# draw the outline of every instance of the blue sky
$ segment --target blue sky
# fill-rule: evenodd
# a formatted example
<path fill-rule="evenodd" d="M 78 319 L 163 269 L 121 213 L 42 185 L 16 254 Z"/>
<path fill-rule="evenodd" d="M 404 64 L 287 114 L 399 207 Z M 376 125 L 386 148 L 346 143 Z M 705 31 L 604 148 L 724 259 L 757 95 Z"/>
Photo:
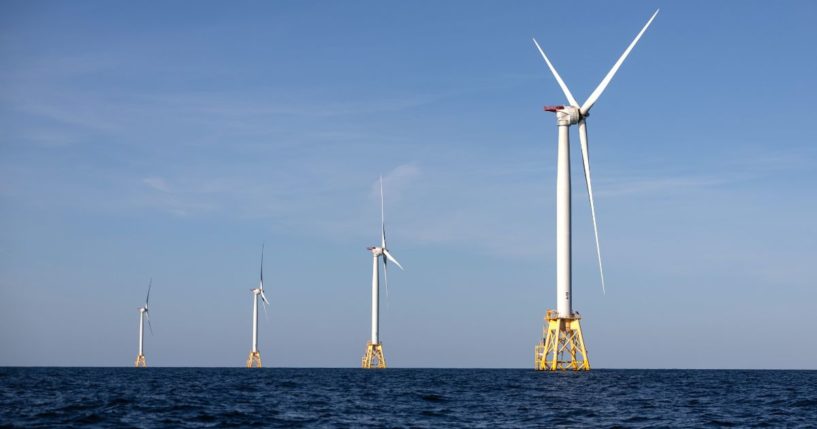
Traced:
<path fill-rule="evenodd" d="M 544 311 L 555 306 L 555 119 L 541 107 L 565 101 L 530 39 L 536 37 L 580 102 L 588 96 L 656 7 L 661 12 L 596 105 L 588 122 L 607 294 L 602 295 L 578 151 L 574 145 L 574 307 L 581 312 L 592 366 L 614 368 L 817 368 L 817 322 L 816 133 L 810 124 L 817 92 L 815 2 L 583 2 L 580 8 L 564 2 L 159 2 L 4 2 L 0 5 L 0 345 L 0 365 L 131 365 L 136 353 L 138 312 L 151 276 L 153 335 L 145 340 L 149 366 L 241 366 L 250 348 L 251 292 L 256 284 L 261 243 L 266 243 L 265 281 L 272 307 L 261 327 L 261 351 L 265 366 L 358 366 L 369 333 L 371 256 L 365 249 L 379 240 L 378 176 L 383 174 L 390 248 L 407 270 L 390 275 L 390 297 L 383 304 L 381 335 L 389 365 L 407 367 L 532 367 L 533 345 L 540 339 Z"/>

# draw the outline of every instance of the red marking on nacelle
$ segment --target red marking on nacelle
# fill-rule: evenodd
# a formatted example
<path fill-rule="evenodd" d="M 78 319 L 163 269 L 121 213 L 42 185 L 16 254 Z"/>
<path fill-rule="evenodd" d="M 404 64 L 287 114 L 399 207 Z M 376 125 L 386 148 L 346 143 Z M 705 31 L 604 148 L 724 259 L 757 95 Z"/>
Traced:
<path fill-rule="evenodd" d="M 544 111 L 552 112 L 556 112 L 565 108 L 564 107 L 563 105 L 558 105 L 556 106 L 544 106 Z"/>

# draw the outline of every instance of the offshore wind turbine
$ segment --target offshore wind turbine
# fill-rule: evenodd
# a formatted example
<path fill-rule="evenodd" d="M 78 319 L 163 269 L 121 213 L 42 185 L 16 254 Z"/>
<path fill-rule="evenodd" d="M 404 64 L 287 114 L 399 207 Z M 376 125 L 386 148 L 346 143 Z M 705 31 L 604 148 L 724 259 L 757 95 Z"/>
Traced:
<path fill-rule="evenodd" d="M 259 368 L 262 367 L 260 353 L 258 350 L 258 301 L 261 300 L 265 306 L 264 309 L 266 313 L 269 303 L 264 293 L 263 284 L 263 264 L 264 246 L 262 243 L 260 278 L 259 287 L 251 289 L 253 296 L 253 318 L 252 341 L 252 348 L 249 354 L 246 364 L 247 368 L 255 367 Z"/>
<path fill-rule="evenodd" d="M 628 55 L 657 15 L 657 9 L 601 82 L 582 105 L 577 102 L 549 59 L 536 40 L 533 41 L 565 95 L 569 105 L 546 106 L 544 110 L 555 113 L 558 127 L 556 214 L 557 234 L 556 280 L 557 284 L 557 311 L 548 310 L 545 318 L 546 324 L 543 335 L 543 340 L 535 347 L 535 370 L 560 370 L 564 369 L 583 370 L 590 370 L 589 361 L 580 325 L 580 315 L 572 308 L 571 192 L 569 126 L 578 125 L 580 145 L 586 183 L 591 210 L 602 289 L 605 291 L 604 279 L 591 181 L 586 120 L 592 108 Z"/>
<path fill-rule="evenodd" d="M 149 282 L 149 287 L 147 293 L 145 305 L 138 308 L 140 316 L 139 331 L 138 354 L 135 363 L 135 367 L 147 367 L 144 353 L 144 323 L 146 319 L 151 333 L 153 333 L 151 324 L 149 318 L 149 297 L 152 284 L 152 277 Z"/>
<path fill-rule="evenodd" d="M 386 237 L 384 215 L 384 209 L 383 186 L 382 177 L 380 177 L 381 217 L 381 242 L 380 246 L 374 246 L 367 248 L 372 254 L 373 258 L 372 285 L 372 315 L 371 338 L 367 343 L 366 351 L 362 359 L 362 368 L 386 368 L 386 362 L 383 354 L 382 345 L 379 338 L 379 268 L 381 257 L 383 262 L 384 282 L 388 292 L 388 262 L 391 261 L 402 270 L 404 269 L 389 251 L 386 244 Z"/>

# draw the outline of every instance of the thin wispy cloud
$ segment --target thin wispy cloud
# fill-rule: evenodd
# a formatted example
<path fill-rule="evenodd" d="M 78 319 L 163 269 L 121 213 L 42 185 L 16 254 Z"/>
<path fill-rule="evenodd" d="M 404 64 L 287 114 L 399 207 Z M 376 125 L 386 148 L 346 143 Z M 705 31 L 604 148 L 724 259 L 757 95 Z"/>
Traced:
<path fill-rule="evenodd" d="M 679 191 L 686 191 L 713 187 L 723 185 L 735 181 L 729 179 L 709 177 L 620 177 L 622 178 L 607 179 L 598 185 L 594 186 L 595 194 L 602 197 L 611 197 L 632 196 L 642 194 L 661 194 L 670 198 Z"/>
<path fill-rule="evenodd" d="M 397 166 L 393 169 L 382 176 L 382 181 L 384 192 L 388 195 L 388 199 L 392 201 L 396 201 L 400 200 L 402 194 L 408 186 L 420 176 L 420 168 L 415 164 L 411 163 Z M 379 200 L 380 196 L 380 181 L 375 179 L 375 183 L 372 185 L 371 196 Z"/>
<path fill-rule="evenodd" d="M 84 95 L 66 95 L 59 97 L 56 93 L 39 96 L 33 94 L 29 98 L 28 94 L 20 94 L 15 101 L 6 99 L 3 103 L 9 108 L 17 112 L 23 113 L 35 118 L 48 121 L 53 124 L 71 127 L 84 131 L 90 131 L 113 132 L 121 129 L 118 117 L 113 115 L 111 109 L 117 109 L 115 105 L 96 98 L 90 98 Z M 36 129 L 32 127 L 32 130 L 36 136 Z"/>
<path fill-rule="evenodd" d="M 170 188 L 164 179 L 160 177 L 148 177 L 143 179 L 142 178 L 142 182 L 151 188 L 163 192 L 170 192 Z"/>
<path fill-rule="evenodd" d="M 613 197 L 662 194 L 670 199 L 680 193 L 698 190 L 732 187 L 762 179 L 774 179 L 778 177 L 805 171 L 815 171 L 814 154 L 803 150 L 794 149 L 789 151 L 767 150 L 752 150 L 739 152 L 727 158 L 710 159 L 699 164 L 689 165 L 683 170 L 674 165 L 661 169 L 651 168 L 640 175 L 613 171 L 594 178 L 594 194 L 603 197 Z M 583 185 L 577 185 L 581 192 L 586 192 Z M 666 160 L 656 160 L 655 163 L 660 164 Z"/>

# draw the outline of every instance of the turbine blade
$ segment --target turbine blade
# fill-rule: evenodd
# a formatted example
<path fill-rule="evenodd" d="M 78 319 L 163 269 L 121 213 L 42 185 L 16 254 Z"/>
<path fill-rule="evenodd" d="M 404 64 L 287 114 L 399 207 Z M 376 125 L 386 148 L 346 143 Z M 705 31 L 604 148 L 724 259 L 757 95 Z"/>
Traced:
<path fill-rule="evenodd" d="M 269 303 L 266 298 L 263 292 L 263 290 L 260 295 L 263 303 L 262 307 L 264 310 L 265 316 L 265 320 L 269 321 L 268 309 Z"/>
<path fill-rule="evenodd" d="M 383 260 L 384 270 L 384 281 L 386 292 L 387 297 L 386 301 L 387 307 L 389 306 L 390 302 L 390 294 L 388 284 L 388 262 L 386 258 L 384 256 Z"/>
<path fill-rule="evenodd" d="M 533 41 L 547 64 L 552 73 L 556 79 L 562 90 L 570 104 L 575 107 L 579 107 L 577 102 L 571 93 L 567 86 L 558 73 L 534 37 Z"/>
<path fill-rule="evenodd" d="M 146 300 L 146 304 L 145 306 L 147 309 L 149 301 L 150 291 L 152 287 L 152 278 L 151 276 L 149 283 L 149 287 L 147 293 Z"/>
<path fill-rule="evenodd" d="M 404 270 L 404 269 L 400 264 L 391 254 L 388 250 L 384 249 L 383 248 L 384 257 L 385 255 L 384 261 L 386 260 L 385 257 L 386 258 L 395 264 L 402 270 Z"/>
<path fill-rule="evenodd" d="M 654 19 L 660 10 L 659 8 L 655 12 L 624 52 L 605 77 L 582 106 L 580 110 L 582 115 L 586 115 L 593 106 L 607 86 L 633 48 Z"/>
<path fill-rule="evenodd" d="M 594 230 L 596 247 L 602 286 L 604 295 L 606 292 L 602 262 L 600 251 L 599 238 L 596 218 L 592 188 L 591 176 L 589 160 L 589 153 L 587 131 L 585 119 L 581 119 L 578 124 L 583 164 L 586 183 L 590 204 Z"/>
<path fill-rule="evenodd" d="M 383 185 L 382 176 L 380 176 L 380 185 L 381 207 L 381 247 L 385 249 L 386 247 L 385 227 L 384 214 L 384 204 L 383 189 Z"/>
<path fill-rule="evenodd" d="M 386 235 L 385 228 L 383 225 L 381 232 L 381 248 L 385 249 L 386 247 Z"/>
<path fill-rule="evenodd" d="M 147 322 L 148 322 L 149 328 L 151 335 L 153 335 L 152 326 L 150 320 L 149 314 L 146 310 L 145 314 Z"/>
<path fill-rule="evenodd" d="M 261 261 L 260 270 L 260 289 L 263 290 L 263 270 L 264 250 L 264 244 L 262 243 Z"/>

